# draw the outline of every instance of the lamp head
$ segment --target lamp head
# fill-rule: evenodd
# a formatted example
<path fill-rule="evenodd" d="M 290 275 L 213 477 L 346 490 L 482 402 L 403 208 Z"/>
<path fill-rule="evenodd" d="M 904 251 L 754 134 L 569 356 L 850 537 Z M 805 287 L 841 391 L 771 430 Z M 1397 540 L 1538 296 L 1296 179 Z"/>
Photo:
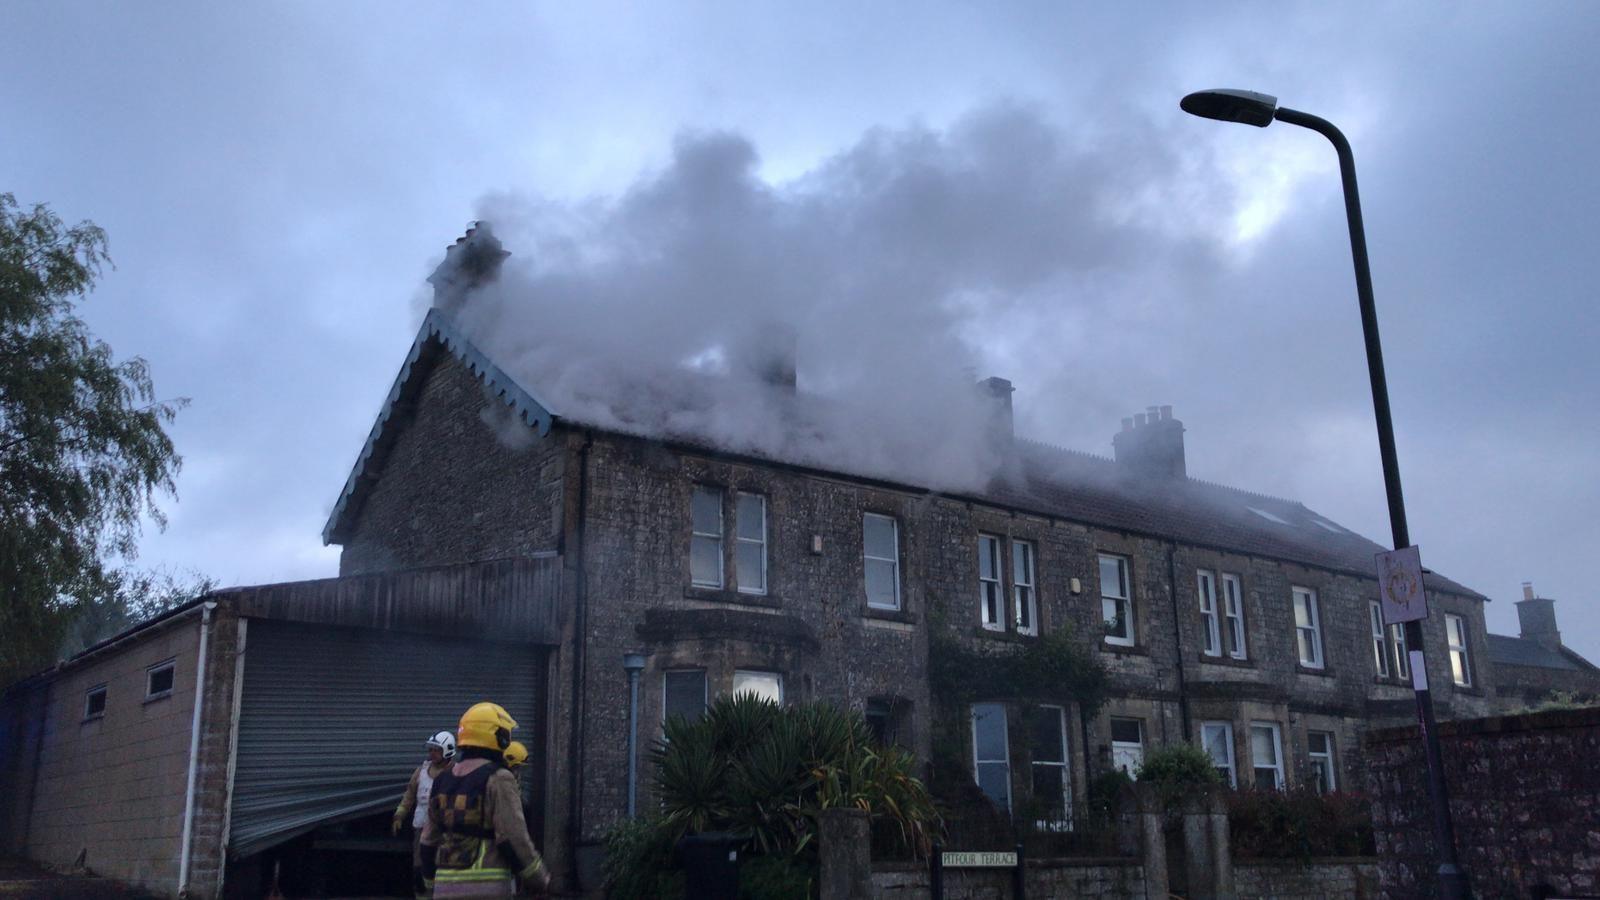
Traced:
<path fill-rule="evenodd" d="M 1262 127 L 1269 125 L 1273 121 L 1277 107 L 1277 98 L 1269 95 L 1237 89 L 1215 89 L 1188 94 L 1182 100 L 1179 105 L 1183 111 L 1201 117 Z"/>

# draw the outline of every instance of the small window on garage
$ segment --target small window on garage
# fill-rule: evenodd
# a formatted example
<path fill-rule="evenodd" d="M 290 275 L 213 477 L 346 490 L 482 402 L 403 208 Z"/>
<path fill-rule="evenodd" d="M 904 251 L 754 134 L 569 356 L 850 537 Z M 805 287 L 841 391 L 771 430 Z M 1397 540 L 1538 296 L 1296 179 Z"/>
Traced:
<path fill-rule="evenodd" d="M 146 700 L 160 699 L 171 695 L 174 688 L 176 663 L 175 659 L 162 662 L 147 668 L 147 685 Z"/>
<path fill-rule="evenodd" d="M 90 688 L 86 691 L 83 717 L 85 721 L 104 717 L 107 699 L 107 684 L 101 684 Z"/>

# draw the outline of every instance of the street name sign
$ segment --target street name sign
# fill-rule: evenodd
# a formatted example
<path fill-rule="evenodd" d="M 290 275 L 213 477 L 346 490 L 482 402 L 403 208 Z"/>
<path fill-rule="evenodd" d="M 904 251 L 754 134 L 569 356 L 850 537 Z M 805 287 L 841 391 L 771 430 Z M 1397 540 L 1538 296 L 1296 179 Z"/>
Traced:
<path fill-rule="evenodd" d="M 1376 564 L 1384 624 L 1395 624 L 1426 619 L 1428 615 L 1419 547 L 1412 546 L 1376 554 Z"/>
<path fill-rule="evenodd" d="M 941 861 L 944 868 L 1009 867 L 1017 866 L 1017 852 L 984 852 L 958 851 L 942 853 Z"/>

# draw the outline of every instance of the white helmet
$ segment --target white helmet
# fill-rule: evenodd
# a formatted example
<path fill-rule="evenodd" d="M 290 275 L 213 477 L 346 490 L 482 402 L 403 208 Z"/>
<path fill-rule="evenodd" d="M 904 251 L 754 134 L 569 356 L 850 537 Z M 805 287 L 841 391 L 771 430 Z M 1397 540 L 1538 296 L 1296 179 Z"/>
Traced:
<path fill-rule="evenodd" d="M 430 749 L 440 749 L 445 760 L 452 759 L 456 751 L 456 743 L 454 735 L 448 731 L 438 731 L 426 741 L 425 746 Z"/>

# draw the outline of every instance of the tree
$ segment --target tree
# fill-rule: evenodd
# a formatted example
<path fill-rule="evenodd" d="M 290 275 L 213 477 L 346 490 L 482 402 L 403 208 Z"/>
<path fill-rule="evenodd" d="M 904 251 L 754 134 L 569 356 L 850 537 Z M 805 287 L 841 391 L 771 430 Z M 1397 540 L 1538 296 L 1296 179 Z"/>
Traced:
<path fill-rule="evenodd" d="M 50 664 L 79 614 L 99 604 L 114 603 L 127 578 L 115 563 L 134 558 L 143 516 L 164 528 L 165 519 L 156 502 L 159 495 L 175 496 L 174 478 L 182 462 L 165 430 L 185 401 L 157 401 L 145 360 L 137 357 L 119 363 L 76 315 L 75 303 L 89 292 L 108 258 L 105 232 L 88 221 L 69 228 L 43 204 L 24 211 L 10 193 L 0 194 L 0 685 Z"/>

